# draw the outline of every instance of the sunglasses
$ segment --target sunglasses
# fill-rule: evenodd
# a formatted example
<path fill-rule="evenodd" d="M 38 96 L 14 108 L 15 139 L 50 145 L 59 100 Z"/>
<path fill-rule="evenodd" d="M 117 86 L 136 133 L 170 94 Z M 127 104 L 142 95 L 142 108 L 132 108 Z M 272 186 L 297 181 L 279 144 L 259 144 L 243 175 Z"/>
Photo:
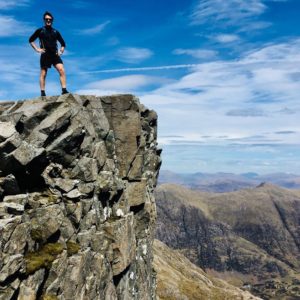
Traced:
<path fill-rule="evenodd" d="M 44 20 L 47 22 L 52 22 L 52 19 L 50 18 L 45 18 Z"/>

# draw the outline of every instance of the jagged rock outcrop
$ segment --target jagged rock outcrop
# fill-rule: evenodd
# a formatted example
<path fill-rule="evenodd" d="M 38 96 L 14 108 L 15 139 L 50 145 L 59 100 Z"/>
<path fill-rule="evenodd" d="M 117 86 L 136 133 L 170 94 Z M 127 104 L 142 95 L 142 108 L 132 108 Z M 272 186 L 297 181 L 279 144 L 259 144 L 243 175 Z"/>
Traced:
<path fill-rule="evenodd" d="M 121 95 L 102 97 L 74 95 L 70 94 L 57 97 L 38 98 L 34 100 L 0 103 L 0 300 L 19 299 L 69 300 L 85 299 L 155 299 L 155 278 L 152 268 L 152 253 L 153 229 L 156 216 L 156 211 L 153 193 L 160 165 L 160 152 L 157 148 L 156 137 L 157 116 L 155 112 L 147 109 L 133 95 Z"/>

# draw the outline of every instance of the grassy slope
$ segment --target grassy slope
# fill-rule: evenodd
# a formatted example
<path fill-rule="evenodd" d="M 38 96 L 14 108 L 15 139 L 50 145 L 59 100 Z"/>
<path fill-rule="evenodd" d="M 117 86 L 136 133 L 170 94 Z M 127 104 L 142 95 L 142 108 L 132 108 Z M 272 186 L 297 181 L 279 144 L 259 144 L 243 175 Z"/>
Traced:
<path fill-rule="evenodd" d="M 226 300 L 241 299 L 245 300 L 256 299 L 261 299 L 255 297 L 248 292 L 239 289 L 221 280 L 207 274 L 200 268 L 191 263 L 189 260 L 177 251 L 171 249 L 161 242 L 155 239 L 154 246 L 154 267 L 157 273 L 157 293 L 160 300 L 181 300 L 185 299 L 194 300 L 199 300 L 203 299 L 210 300 Z"/>

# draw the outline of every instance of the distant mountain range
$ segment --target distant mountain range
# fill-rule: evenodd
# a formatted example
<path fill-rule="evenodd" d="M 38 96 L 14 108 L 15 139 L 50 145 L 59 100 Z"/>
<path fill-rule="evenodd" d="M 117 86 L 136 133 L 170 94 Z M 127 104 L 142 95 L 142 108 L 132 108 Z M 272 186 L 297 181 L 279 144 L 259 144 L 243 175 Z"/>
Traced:
<path fill-rule="evenodd" d="M 162 170 L 159 176 L 159 184 L 167 183 L 171 183 L 183 185 L 189 188 L 210 192 L 217 192 L 215 193 L 236 191 L 241 189 L 258 186 L 260 184 L 266 182 L 274 184 L 281 187 L 292 189 L 300 189 L 300 175 L 281 173 L 276 173 L 264 175 L 260 175 L 256 173 L 251 173 L 251 172 L 242 174 L 224 173 L 221 172 L 217 173 L 204 173 L 182 174 L 175 173 L 170 171 Z"/>
<path fill-rule="evenodd" d="M 240 288 L 247 289 L 252 293 L 264 299 L 293 300 L 300 299 L 300 191 L 284 189 L 270 184 L 262 184 L 255 188 L 250 188 L 228 193 L 211 193 L 194 190 L 178 185 L 170 184 L 161 184 L 156 191 L 156 199 L 158 216 L 156 237 L 172 248 L 185 255 L 189 260 L 205 270 L 209 274 L 216 276 Z"/>

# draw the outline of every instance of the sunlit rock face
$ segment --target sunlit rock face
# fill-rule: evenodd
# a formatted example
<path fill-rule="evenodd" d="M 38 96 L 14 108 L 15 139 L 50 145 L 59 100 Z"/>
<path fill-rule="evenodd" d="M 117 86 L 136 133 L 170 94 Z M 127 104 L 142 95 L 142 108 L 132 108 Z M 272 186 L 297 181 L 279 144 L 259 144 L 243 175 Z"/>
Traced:
<path fill-rule="evenodd" d="M 0 102 L 0 299 L 148 299 L 155 299 L 155 277 L 152 267 L 152 249 L 154 225 L 156 218 L 156 210 L 153 192 L 156 184 L 160 163 L 160 151 L 157 147 L 157 114 L 140 104 L 138 99 L 131 95 L 119 95 L 103 97 L 87 96 L 67 94 L 59 97 L 47 97 L 15 102 Z"/>

